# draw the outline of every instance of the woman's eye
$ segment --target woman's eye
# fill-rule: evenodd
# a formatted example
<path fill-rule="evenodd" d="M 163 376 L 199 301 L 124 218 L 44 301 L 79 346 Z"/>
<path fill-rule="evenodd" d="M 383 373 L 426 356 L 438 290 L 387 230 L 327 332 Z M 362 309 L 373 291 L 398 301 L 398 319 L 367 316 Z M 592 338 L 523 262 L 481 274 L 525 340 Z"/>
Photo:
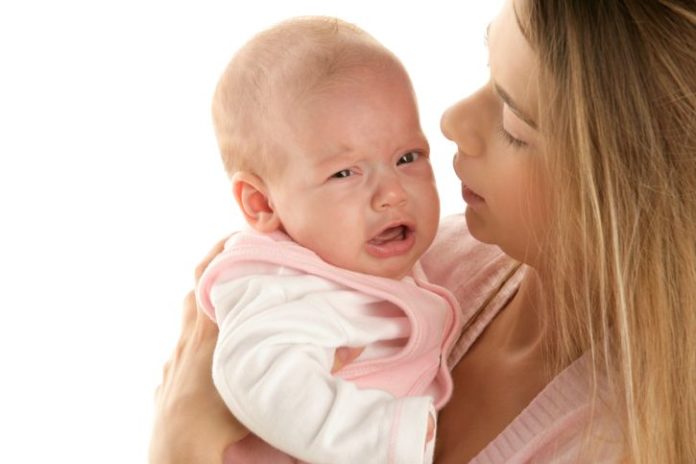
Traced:
<path fill-rule="evenodd" d="M 352 173 L 350 169 L 346 169 L 339 171 L 332 175 L 331 177 L 334 178 L 344 178 L 348 177 L 352 175 Z"/>
<path fill-rule="evenodd" d="M 501 123 L 499 127 L 499 132 L 504 140 L 510 145 L 516 148 L 522 148 L 527 147 L 528 143 L 515 137 L 507 131 L 506 131 Z"/>
<path fill-rule="evenodd" d="M 415 152 L 408 152 L 400 157 L 398 161 L 397 160 L 397 165 L 399 165 L 407 163 L 412 163 L 418 159 L 420 155 L 419 153 Z"/>

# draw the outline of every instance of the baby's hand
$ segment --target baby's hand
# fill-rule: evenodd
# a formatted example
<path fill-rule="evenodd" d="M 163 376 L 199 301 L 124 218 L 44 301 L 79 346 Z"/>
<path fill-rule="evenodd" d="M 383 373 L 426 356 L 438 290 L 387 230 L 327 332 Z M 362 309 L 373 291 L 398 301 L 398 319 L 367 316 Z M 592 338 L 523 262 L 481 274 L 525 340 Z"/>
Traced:
<path fill-rule="evenodd" d="M 428 420 L 427 432 L 426 437 L 426 443 L 428 443 L 434 438 L 435 428 L 435 424 L 434 419 L 432 415 L 429 415 Z"/>
<path fill-rule="evenodd" d="M 435 439 L 434 441 L 436 426 L 435 417 L 434 413 L 430 412 L 428 416 L 428 420 L 426 436 L 426 440 L 424 448 L 424 463 L 432 463 L 434 454 L 435 444 Z"/>
<path fill-rule="evenodd" d="M 364 347 L 339 347 L 335 352 L 334 362 L 331 371 L 332 374 L 340 370 L 346 365 L 350 363 L 360 356 L 364 349 Z"/>

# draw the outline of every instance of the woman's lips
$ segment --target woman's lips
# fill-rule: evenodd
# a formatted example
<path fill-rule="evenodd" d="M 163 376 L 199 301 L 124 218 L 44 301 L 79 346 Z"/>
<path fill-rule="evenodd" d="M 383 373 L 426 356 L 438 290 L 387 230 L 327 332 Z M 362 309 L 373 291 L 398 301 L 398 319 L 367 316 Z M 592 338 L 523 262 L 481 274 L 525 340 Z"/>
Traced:
<path fill-rule="evenodd" d="M 485 203 L 485 199 L 465 185 L 462 185 L 462 196 L 465 201 L 468 205 L 474 206 L 480 204 Z"/>
<path fill-rule="evenodd" d="M 403 224 L 386 228 L 366 244 L 366 251 L 373 256 L 380 258 L 388 258 L 408 253 L 415 243 L 415 232 L 409 227 Z"/>

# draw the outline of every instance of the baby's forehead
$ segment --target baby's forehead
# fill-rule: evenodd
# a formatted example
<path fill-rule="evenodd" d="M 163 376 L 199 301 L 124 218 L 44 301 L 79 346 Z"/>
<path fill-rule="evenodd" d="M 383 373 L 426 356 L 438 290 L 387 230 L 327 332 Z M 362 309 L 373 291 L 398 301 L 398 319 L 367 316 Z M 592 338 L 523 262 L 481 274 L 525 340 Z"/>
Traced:
<path fill-rule="evenodd" d="M 386 79 L 394 83 L 394 90 L 406 88 L 410 90 L 410 79 L 399 62 L 391 59 L 387 54 L 372 59 L 333 70 L 329 73 L 319 73 L 311 67 L 301 69 L 308 74 L 297 71 L 294 79 L 290 79 L 277 85 L 274 91 L 268 93 L 266 103 L 269 127 L 273 130 L 275 137 L 292 137 L 299 132 L 307 133 L 325 126 L 323 118 L 334 113 L 343 111 L 365 101 L 365 95 L 374 94 L 374 86 Z M 400 84 L 406 82 L 405 86 Z"/>
<path fill-rule="evenodd" d="M 358 28 L 342 21 L 323 18 L 311 18 L 287 21 L 258 35 L 243 48 L 241 55 L 245 56 L 244 63 L 247 70 L 264 74 L 255 76 L 258 84 L 276 86 L 282 91 L 305 88 L 330 82 L 357 68 L 377 67 L 397 63 L 398 59 L 387 49 L 370 35 Z"/>
<path fill-rule="evenodd" d="M 362 89 L 369 89 L 374 83 L 375 78 L 381 78 L 386 75 L 399 79 L 404 78 L 409 79 L 399 63 L 392 61 L 389 57 L 385 56 L 375 59 L 375 58 L 358 63 L 354 63 L 322 72 L 315 67 L 309 65 L 297 70 L 293 77 L 277 86 L 276 98 L 277 102 L 286 102 L 293 106 L 298 104 L 319 103 L 330 104 L 332 99 L 338 98 L 348 89 L 352 92 L 358 92 Z"/>

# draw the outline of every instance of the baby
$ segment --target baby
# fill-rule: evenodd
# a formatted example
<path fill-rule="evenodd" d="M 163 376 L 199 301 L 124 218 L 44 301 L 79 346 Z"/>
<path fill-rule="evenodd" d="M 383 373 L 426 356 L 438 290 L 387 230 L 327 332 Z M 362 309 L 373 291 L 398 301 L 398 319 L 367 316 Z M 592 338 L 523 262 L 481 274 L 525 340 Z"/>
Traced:
<path fill-rule="evenodd" d="M 219 324 L 220 334 L 213 361 L 213 381 L 230 410 L 253 433 L 232 448 L 233 462 L 273 463 L 302 461 L 315 463 L 420 463 L 433 461 L 435 412 L 448 400 L 452 387 L 446 360 L 461 325 L 458 305 L 447 291 L 427 282 L 417 262 L 434 239 L 439 219 L 439 203 L 429 157 L 429 146 L 420 126 L 417 107 L 410 80 L 398 58 L 365 32 L 337 19 L 311 17 L 289 20 L 257 35 L 236 54 L 221 78 L 214 97 L 213 110 L 216 132 L 225 167 L 232 180 L 234 196 L 250 228 L 230 237 L 223 252 L 210 264 L 198 286 L 199 305 Z M 338 361 L 357 356 L 345 364 Z"/>

